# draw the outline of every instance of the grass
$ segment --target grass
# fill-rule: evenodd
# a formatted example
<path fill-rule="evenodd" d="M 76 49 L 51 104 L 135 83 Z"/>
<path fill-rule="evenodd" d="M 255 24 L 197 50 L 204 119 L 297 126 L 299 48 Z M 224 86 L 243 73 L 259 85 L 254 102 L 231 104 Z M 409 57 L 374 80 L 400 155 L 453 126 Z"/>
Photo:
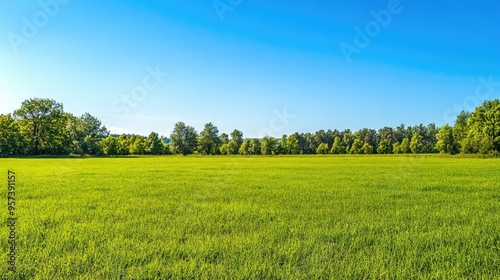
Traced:
<path fill-rule="evenodd" d="M 445 158 L 428 156 L 301 156 L 297 157 L 176 157 L 52 159 L 0 159 L 0 170 L 14 169 L 17 174 L 18 258 L 16 274 L 7 274 L 8 230 L 4 225 L 0 232 L 2 278 L 25 279 L 362 279 L 421 279 L 500 278 L 500 159 Z M 7 190 L 5 186 L 0 216 L 7 220 Z"/>

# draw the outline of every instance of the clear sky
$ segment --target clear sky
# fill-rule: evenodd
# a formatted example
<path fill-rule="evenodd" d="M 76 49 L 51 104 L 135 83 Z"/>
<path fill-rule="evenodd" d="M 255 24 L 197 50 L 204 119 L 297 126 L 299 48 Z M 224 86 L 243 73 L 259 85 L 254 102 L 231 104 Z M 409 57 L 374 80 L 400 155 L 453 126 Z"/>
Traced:
<path fill-rule="evenodd" d="M 313 132 L 320 129 L 343 129 L 378 128 L 389 126 L 452 122 L 462 107 L 471 111 L 479 101 L 500 97 L 500 1 L 455 1 L 391 0 L 385 1 L 307 0 L 244 0 L 96 1 L 26 1 L 2 0 L 0 7 L 0 113 L 9 113 L 18 108 L 23 100 L 33 97 L 51 98 L 63 103 L 66 111 L 78 115 L 88 112 L 99 118 L 115 133 L 132 132 L 146 135 L 152 131 L 169 136 L 175 122 L 183 121 L 200 131 L 204 123 L 212 122 L 224 133 L 240 128 L 247 137 L 298 132 Z"/>

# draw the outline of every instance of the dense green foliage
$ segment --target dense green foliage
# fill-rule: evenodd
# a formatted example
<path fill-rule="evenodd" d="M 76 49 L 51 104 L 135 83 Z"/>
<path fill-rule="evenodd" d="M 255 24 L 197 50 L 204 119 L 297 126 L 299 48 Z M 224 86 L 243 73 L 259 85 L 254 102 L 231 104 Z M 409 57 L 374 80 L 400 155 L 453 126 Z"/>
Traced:
<path fill-rule="evenodd" d="M 400 125 L 395 128 L 385 127 L 379 130 L 364 128 L 354 133 L 350 130 L 320 130 L 314 133 L 296 133 L 289 135 L 283 135 L 281 139 L 270 137 L 259 139 L 244 138 L 243 132 L 236 129 L 229 135 L 225 133 L 220 134 L 218 129 L 213 123 L 207 123 L 200 134 L 192 127 L 180 122 L 176 124 L 169 138 L 161 137 L 153 131 L 148 137 L 137 135 L 111 135 L 98 119 L 87 113 L 80 117 L 76 117 L 63 111 L 63 105 L 53 100 L 36 98 L 24 101 L 22 106 L 12 114 L 0 115 L 0 156 L 53 154 L 58 155 L 76 154 L 105 155 L 161 155 L 165 154 L 242 155 L 329 154 L 403 154 L 438 153 L 455 154 L 459 153 L 500 155 L 500 100 L 486 101 L 471 113 L 463 112 L 458 116 L 454 126 L 445 125 L 438 129 L 435 124 L 410 126 Z"/>
<path fill-rule="evenodd" d="M 500 279 L 500 240 L 499 159 L 455 158 L 424 156 L 390 156 L 197 157 L 95 158 L 51 159 L 0 159 L 3 173 L 8 168 L 15 170 L 19 179 L 17 191 L 18 235 L 18 274 L 2 275 L 4 279 L 311 279 Z M 7 256 L 7 227 L 0 228 L 1 256 Z M 8 211 L 0 211 L 5 221 Z"/>

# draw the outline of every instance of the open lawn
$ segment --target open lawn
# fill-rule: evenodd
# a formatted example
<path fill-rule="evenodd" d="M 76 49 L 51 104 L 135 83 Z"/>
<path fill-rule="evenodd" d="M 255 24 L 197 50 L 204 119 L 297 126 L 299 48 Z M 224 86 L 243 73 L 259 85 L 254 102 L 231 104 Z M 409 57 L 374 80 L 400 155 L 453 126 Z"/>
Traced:
<path fill-rule="evenodd" d="M 17 270 L 15 274 L 7 274 L 7 262 L 9 229 L 4 225 L 0 231 L 2 276 L 17 279 L 199 279 L 406 279 L 429 278 L 446 279 L 475 278 L 500 279 L 500 159 L 473 159 L 430 156 L 357 156 L 237 157 L 171 157 L 54 159 L 0 159 L 0 169 L 4 176 L 0 213 L 5 222 L 9 216 L 7 205 L 7 169 L 16 171 Z"/>

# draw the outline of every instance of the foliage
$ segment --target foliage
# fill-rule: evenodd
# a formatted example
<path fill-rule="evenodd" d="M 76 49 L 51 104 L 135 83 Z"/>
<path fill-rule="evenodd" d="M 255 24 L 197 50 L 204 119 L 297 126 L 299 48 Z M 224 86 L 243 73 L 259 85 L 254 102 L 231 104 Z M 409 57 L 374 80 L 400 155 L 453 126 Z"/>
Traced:
<path fill-rule="evenodd" d="M 20 133 L 25 141 L 25 153 L 29 155 L 50 154 L 63 154 L 68 153 L 68 135 L 65 130 L 67 117 L 64 113 L 62 104 L 50 99 L 33 98 L 23 102 L 21 108 L 15 111 L 14 115 L 19 122 Z"/>
<path fill-rule="evenodd" d="M 484 154 L 496 152 L 500 152 L 500 100 L 496 99 L 491 101 L 485 101 L 481 106 L 477 107 L 468 120 L 467 123 L 469 130 L 467 138 L 469 138 L 474 146 L 477 147 L 480 153 Z"/>
<path fill-rule="evenodd" d="M 345 153 L 345 149 L 342 145 L 340 138 L 341 137 L 337 137 L 339 136 L 335 137 L 330 153 L 335 154 L 343 154 Z"/>
<path fill-rule="evenodd" d="M 33 98 L 23 102 L 20 109 L 16 110 L 13 115 L 0 115 L 0 156 L 29 155 L 66 155 L 70 153 L 96 155 L 165 155 L 169 154 L 234 155 L 284 155 L 329 153 L 334 154 L 381 154 L 436 153 L 457 154 L 455 153 L 493 155 L 500 154 L 500 103 L 498 99 L 485 102 L 471 113 L 461 111 L 452 128 L 448 124 L 439 129 L 435 124 L 408 126 L 402 124 L 394 128 L 384 127 L 378 130 L 364 128 L 354 132 L 348 129 L 342 131 L 336 130 L 320 130 L 313 133 L 296 133 L 289 135 L 284 134 L 280 139 L 267 136 L 261 139 L 257 138 L 244 139 L 242 131 L 235 129 L 229 135 L 225 133 L 220 134 L 218 129 L 213 123 L 207 123 L 199 136 L 194 128 L 181 122 L 175 124 L 171 137 L 167 139 L 153 132 L 147 137 L 136 135 L 110 135 L 107 130 L 96 117 L 86 113 L 79 118 L 63 111 L 62 104 L 50 99 Z M 328 148 L 325 153 L 325 143 Z"/>
<path fill-rule="evenodd" d="M 418 132 L 414 132 L 409 145 L 410 147 L 411 152 L 414 154 L 421 153 L 423 148 L 423 141 L 422 137 Z"/>
<path fill-rule="evenodd" d="M 68 130 L 72 144 L 71 152 L 78 154 L 100 154 L 102 150 L 100 142 L 108 136 L 109 134 L 106 127 L 102 126 L 101 121 L 88 113 L 86 113 L 78 118 L 71 115 L 68 117 L 66 129 Z"/>
<path fill-rule="evenodd" d="M 174 129 L 170 137 L 171 139 L 171 148 L 174 154 L 180 154 L 185 155 L 192 154 L 196 150 L 197 144 L 197 140 L 198 136 L 196 130 L 190 126 L 186 126 L 184 122 L 179 122 L 175 124 Z"/>
<path fill-rule="evenodd" d="M 19 123 L 14 120 L 10 113 L 6 115 L 0 115 L 0 156 L 18 155 L 22 154 L 24 150 L 22 138 L 20 134 Z"/>
<path fill-rule="evenodd" d="M 264 155 L 271 155 L 278 154 L 278 144 L 277 140 L 273 137 L 271 137 L 267 136 L 263 138 L 261 142 L 261 153 Z"/>
<path fill-rule="evenodd" d="M 385 139 L 381 141 L 377 149 L 377 153 L 382 154 L 390 154 L 392 150 L 392 147 L 390 141 L 386 139 Z"/>
<path fill-rule="evenodd" d="M 457 153 L 458 152 L 457 143 L 454 138 L 453 129 L 453 128 L 448 125 L 444 125 L 439 131 L 437 135 L 437 142 L 436 146 L 438 149 L 440 153 L 453 154 Z"/>
<path fill-rule="evenodd" d="M 198 153 L 205 155 L 215 155 L 220 153 L 221 140 L 219 137 L 219 132 L 218 128 L 211 123 L 207 123 L 205 126 L 198 139 Z"/>
<path fill-rule="evenodd" d="M 321 143 L 318 147 L 316 151 L 316 154 L 328 154 L 329 150 L 328 144 L 326 143 Z"/>

